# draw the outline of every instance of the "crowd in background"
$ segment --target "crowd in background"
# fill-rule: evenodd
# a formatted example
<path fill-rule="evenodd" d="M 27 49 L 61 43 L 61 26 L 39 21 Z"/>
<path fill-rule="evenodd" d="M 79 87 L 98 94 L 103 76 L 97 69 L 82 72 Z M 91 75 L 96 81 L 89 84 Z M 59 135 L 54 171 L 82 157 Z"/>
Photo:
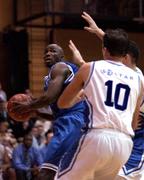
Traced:
<path fill-rule="evenodd" d="M 41 164 L 43 163 L 43 150 L 50 140 L 53 135 L 53 131 L 51 127 L 51 122 L 44 119 L 40 119 L 39 117 L 32 118 L 28 121 L 22 122 L 18 122 L 12 119 L 9 116 L 7 112 L 7 100 L 8 102 L 7 96 L 5 92 L 2 88 L 1 83 L 0 86 L 0 180 L 30 180 L 34 179 L 38 172 Z M 24 92 L 27 93 L 31 93 L 28 89 Z"/>

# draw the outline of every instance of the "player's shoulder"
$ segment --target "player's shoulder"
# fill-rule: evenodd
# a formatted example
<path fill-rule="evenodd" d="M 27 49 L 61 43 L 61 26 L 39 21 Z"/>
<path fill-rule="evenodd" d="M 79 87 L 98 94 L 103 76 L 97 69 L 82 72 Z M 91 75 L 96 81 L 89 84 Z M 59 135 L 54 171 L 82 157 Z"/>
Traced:
<path fill-rule="evenodd" d="M 62 62 L 57 62 L 56 64 L 52 66 L 51 71 L 57 71 L 62 70 L 60 71 L 67 69 L 68 69 L 68 67 L 66 63 Z"/>
<path fill-rule="evenodd" d="M 103 66 L 114 63 L 111 61 L 104 60 L 100 59 L 101 60 L 94 60 L 90 62 L 89 61 L 89 65 L 99 67 Z"/>
<path fill-rule="evenodd" d="M 66 64 L 65 65 L 74 69 L 78 69 L 78 66 L 77 65 L 72 63 L 70 60 L 66 60 L 65 62 L 65 60 L 60 63 L 62 63 Z"/>
<path fill-rule="evenodd" d="M 143 74 L 142 70 L 138 67 L 136 67 L 136 72 L 142 75 L 143 75 Z"/>
<path fill-rule="evenodd" d="M 49 73 L 51 77 L 56 77 L 56 76 L 69 74 L 70 71 L 68 67 L 65 63 L 61 62 L 59 62 L 57 63 L 51 67 L 50 72 Z"/>
<path fill-rule="evenodd" d="M 84 64 L 85 66 L 85 68 L 89 68 L 90 67 L 92 69 L 96 69 L 94 68 L 99 69 L 104 67 L 108 67 L 108 62 L 105 60 L 93 60 L 89 62 Z"/>
<path fill-rule="evenodd" d="M 135 71 L 138 75 L 143 83 L 144 85 L 144 76 L 142 70 L 140 68 L 136 67 L 135 70 Z"/>
<path fill-rule="evenodd" d="M 136 67 L 135 71 L 139 76 L 142 81 L 144 81 L 144 76 L 142 70 L 140 68 Z"/>

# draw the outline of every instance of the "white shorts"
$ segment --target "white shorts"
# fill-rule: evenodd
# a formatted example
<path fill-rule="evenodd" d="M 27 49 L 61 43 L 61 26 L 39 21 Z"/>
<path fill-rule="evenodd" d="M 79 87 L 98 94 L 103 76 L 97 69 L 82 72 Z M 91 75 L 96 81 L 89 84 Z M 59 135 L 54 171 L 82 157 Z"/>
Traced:
<path fill-rule="evenodd" d="M 110 129 L 92 129 L 92 130 L 88 132 L 82 145 L 80 151 L 77 156 L 76 160 L 71 170 L 59 177 L 58 176 L 54 179 L 63 180 L 114 180 L 119 171 L 121 167 L 125 164 L 129 157 L 132 149 L 133 143 L 130 136 L 126 135 L 123 133 Z"/>

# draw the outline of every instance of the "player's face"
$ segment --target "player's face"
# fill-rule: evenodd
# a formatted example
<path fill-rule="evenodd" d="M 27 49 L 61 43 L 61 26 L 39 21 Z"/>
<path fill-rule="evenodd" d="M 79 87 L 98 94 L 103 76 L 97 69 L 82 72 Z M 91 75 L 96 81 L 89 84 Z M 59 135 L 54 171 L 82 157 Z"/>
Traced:
<path fill-rule="evenodd" d="M 27 135 L 29 136 L 24 137 L 24 143 L 27 148 L 30 148 L 32 144 L 32 136 L 31 136 Z"/>
<path fill-rule="evenodd" d="M 124 64 L 129 67 L 131 68 L 132 64 L 132 57 L 128 54 L 127 54 L 124 59 L 123 61 L 123 65 Z"/>
<path fill-rule="evenodd" d="M 61 61 L 62 55 L 61 51 L 59 47 L 60 46 L 58 46 L 55 44 L 51 44 L 50 46 L 49 44 L 45 50 L 44 61 L 46 66 L 50 68 L 52 66 L 56 63 L 60 61 Z"/>

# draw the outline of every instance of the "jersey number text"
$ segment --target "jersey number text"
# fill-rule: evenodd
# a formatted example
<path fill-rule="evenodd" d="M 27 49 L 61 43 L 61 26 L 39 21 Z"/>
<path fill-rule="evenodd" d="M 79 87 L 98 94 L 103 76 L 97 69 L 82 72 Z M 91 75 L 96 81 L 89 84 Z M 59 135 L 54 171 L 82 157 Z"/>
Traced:
<path fill-rule="evenodd" d="M 128 100 L 130 92 L 130 89 L 128 85 L 120 83 L 116 84 L 115 92 L 113 94 L 113 81 L 110 80 L 106 82 L 105 85 L 106 87 L 107 85 L 107 91 L 105 104 L 108 106 L 114 107 L 119 110 L 123 110 L 122 111 L 126 109 L 127 108 Z M 112 97 L 114 94 L 114 98 Z M 120 99 L 121 97 L 121 101 L 120 103 Z"/>

